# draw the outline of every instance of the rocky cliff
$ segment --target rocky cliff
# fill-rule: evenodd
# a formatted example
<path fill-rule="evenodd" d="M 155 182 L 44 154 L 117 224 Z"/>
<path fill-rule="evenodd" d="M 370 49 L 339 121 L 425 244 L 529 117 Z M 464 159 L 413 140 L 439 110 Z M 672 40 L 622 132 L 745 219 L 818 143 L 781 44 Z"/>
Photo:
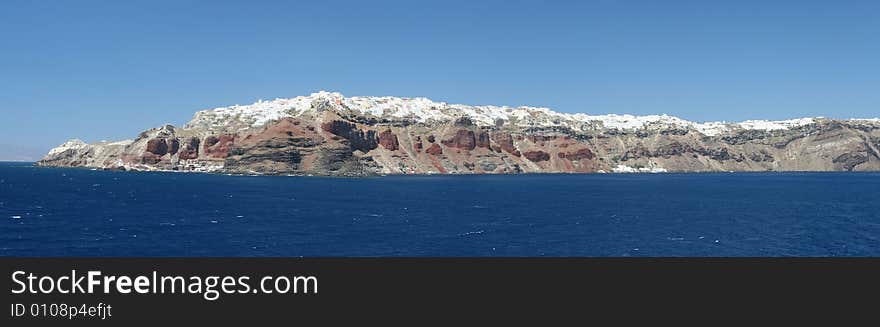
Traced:
<path fill-rule="evenodd" d="M 71 140 L 50 151 L 37 165 L 135 170 L 193 171 L 244 174 L 274 174 L 360 176 L 380 174 L 666 172 L 758 171 L 880 171 L 880 120 L 807 118 L 782 121 L 749 121 L 738 123 L 698 123 L 664 115 L 649 116 L 564 114 L 544 108 L 524 107 L 469 106 L 436 102 L 422 98 L 374 97 L 345 97 L 338 93 L 320 92 L 311 95 L 201 111 L 183 127 L 167 125 L 142 132 L 133 140 L 87 144 L 79 140 Z"/>

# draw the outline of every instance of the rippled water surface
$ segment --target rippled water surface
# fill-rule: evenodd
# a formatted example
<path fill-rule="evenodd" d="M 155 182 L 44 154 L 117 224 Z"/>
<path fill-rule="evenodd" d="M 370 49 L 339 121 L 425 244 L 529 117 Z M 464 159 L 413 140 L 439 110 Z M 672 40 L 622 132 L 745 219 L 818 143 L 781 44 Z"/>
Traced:
<path fill-rule="evenodd" d="M 0 163 L 0 255 L 7 256 L 880 256 L 880 173 L 790 173 L 611 175 L 397 176 L 353 179 L 308 177 L 257 177 L 169 173 L 110 172 L 81 169 L 37 168 L 21 163 Z"/>

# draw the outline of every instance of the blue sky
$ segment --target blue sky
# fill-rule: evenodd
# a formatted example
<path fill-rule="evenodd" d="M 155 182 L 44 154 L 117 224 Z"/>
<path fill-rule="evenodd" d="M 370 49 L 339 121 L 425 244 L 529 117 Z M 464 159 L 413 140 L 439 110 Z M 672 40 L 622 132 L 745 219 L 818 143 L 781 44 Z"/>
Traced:
<path fill-rule="evenodd" d="M 782 119 L 805 116 L 847 117 L 880 117 L 880 1 L 637 1 L 377 1 L 152 1 L 3 1 L 0 6 L 0 105 L 4 122 L 0 128 L 0 150 L 38 155 L 69 138 L 78 137 L 87 141 L 132 138 L 145 129 L 167 123 L 182 125 L 199 109 L 301 95 L 320 90 L 339 91 L 347 95 L 422 96 L 455 103 L 547 106 L 562 112 L 654 114 L 665 113 L 692 120 Z"/>

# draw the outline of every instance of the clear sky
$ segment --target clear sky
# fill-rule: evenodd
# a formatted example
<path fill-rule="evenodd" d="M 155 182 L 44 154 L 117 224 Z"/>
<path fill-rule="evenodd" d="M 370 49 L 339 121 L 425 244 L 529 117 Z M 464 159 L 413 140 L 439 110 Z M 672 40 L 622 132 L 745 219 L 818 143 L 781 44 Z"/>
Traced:
<path fill-rule="evenodd" d="M 804 116 L 846 117 L 880 117 L 880 1 L 745 0 L 729 1 L 628 0 L 562 1 L 182 1 L 4 1 L 0 2 L 0 160 L 17 151 L 39 157 L 51 147 L 75 136 L 90 141 L 132 138 L 145 129 L 167 123 L 182 125 L 196 110 L 328 90 L 349 95 L 422 96 L 451 103 L 546 106 L 562 112 L 654 114 L 665 113 L 696 121 L 794 118 Z"/>

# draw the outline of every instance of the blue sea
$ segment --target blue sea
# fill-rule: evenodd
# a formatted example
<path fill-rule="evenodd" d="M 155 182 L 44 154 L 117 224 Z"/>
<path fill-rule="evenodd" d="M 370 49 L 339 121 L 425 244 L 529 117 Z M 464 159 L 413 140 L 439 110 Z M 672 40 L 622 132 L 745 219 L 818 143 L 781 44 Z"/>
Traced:
<path fill-rule="evenodd" d="M 235 176 L 202 174 L 93 171 L 86 169 L 38 168 L 26 163 L 0 163 L 0 256 L 281 256 L 285 257 L 370 256 L 880 256 L 880 173 L 761 173 L 417 176 L 393 176 L 366 178 Z"/>

